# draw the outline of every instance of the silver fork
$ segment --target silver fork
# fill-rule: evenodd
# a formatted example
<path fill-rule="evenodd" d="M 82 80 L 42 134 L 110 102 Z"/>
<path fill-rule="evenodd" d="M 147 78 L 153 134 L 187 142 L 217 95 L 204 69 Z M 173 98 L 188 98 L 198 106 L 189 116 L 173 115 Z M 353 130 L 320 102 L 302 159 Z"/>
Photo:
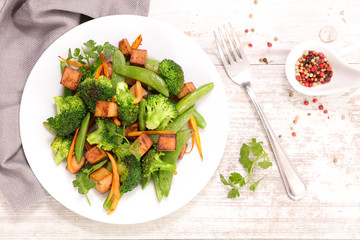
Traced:
<path fill-rule="evenodd" d="M 264 127 L 272 149 L 276 160 L 281 177 L 287 193 L 290 198 L 294 200 L 299 199 L 305 195 L 307 188 L 304 182 L 282 148 L 269 123 L 251 87 L 250 80 L 251 74 L 250 65 L 243 51 L 232 27 L 229 23 L 228 26 L 219 27 L 217 31 L 214 31 L 215 39 L 218 51 L 228 76 L 232 81 L 244 88 L 252 101 L 257 112 Z"/>

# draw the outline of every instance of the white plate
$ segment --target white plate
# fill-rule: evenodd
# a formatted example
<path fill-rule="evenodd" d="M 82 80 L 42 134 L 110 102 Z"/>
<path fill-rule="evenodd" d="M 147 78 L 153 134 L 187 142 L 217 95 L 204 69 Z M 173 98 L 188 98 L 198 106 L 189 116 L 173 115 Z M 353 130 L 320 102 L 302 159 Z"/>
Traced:
<path fill-rule="evenodd" d="M 20 127 L 23 146 L 29 165 L 44 188 L 57 200 L 67 208 L 85 217 L 102 222 L 120 224 L 130 224 L 150 221 L 164 216 L 175 211 L 190 201 L 203 189 L 215 172 L 223 154 L 227 138 L 228 118 L 226 97 L 224 87 L 219 75 L 211 61 L 201 48 L 190 38 L 181 32 L 168 25 L 153 19 L 136 16 L 123 15 L 104 17 L 87 22 L 71 30 L 56 40 L 42 55 L 32 70 L 25 87 L 21 103 L 20 116 Z M 79 194 L 72 184 L 75 176 L 65 170 L 65 161 L 58 166 L 54 163 L 54 155 L 50 147 L 54 135 L 45 129 L 43 123 L 48 118 L 56 114 L 55 105 L 53 97 L 62 95 L 62 87 L 59 83 L 61 78 L 59 60 L 58 56 L 67 57 L 68 49 L 82 46 L 87 40 L 92 39 L 101 45 L 107 41 L 116 46 L 121 38 L 126 38 L 132 41 L 141 33 L 144 40 L 140 48 L 148 50 L 148 55 L 156 59 L 170 58 L 179 63 L 183 68 L 186 82 L 192 81 L 197 87 L 209 82 L 214 82 L 215 88 L 195 105 L 198 111 L 203 114 L 208 124 L 205 130 L 201 130 L 201 135 L 204 159 L 201 163 L 196 147 L 192 153 L 187 155 L 178 163 L 177 174 L 174 178 L 169 196 L 158 203 L 152 183 L 143 191 L 140 186 L 122 197 L 115 212 L 108 216 L 102 206 L 105 196 L 100 194 L 95 190 L 90 190 L 88 195 L 91 202 L 91 207 L 87 202 L 85 196 Z"/>

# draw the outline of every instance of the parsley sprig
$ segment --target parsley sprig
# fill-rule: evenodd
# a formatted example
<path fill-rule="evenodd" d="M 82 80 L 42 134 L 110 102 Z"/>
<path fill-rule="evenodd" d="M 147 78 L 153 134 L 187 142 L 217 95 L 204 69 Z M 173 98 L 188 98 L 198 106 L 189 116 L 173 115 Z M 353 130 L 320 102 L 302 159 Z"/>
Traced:
<path fill-rule="evenodd" d="M 75 48 L 73 52 L 69 47 L 67 60 L 75 59 L 78 62 L 85 65 L 86 63 L 89 67 L 91 65 L 90 61 L 92 60 L 90 59 L 97 59 L 99 55 L 100 51 L 107 55 L 112 55 L 114 51 L 115 47 L 108 42 L 105 42 L 104 45 L 97 45 L 97 44 L 94 40 L 90 40 L 85 43 L 83 43 L 84 47 L 79 48 Z"/>
<path fill-rule="evenodd" d="M 227 181 L 221 173 L 220 176 L 221 182 L 225 185 L 230 187 L 231 189 L 226 198 L 235 198 L 240 196 L 239 189 L 251 183 L 249 189 L 254 192 L 262 178 L 256 181 L 254 180 L 253 175 L 254 168 L 256 164 L 263 169 L 269 168 L 272 164 L 269 159 L 268 155 L 264 150 L 262 146 L 263 142 L 257 142 L 256 139 L 252 139 L 252 141 L 248 144 L 243 144 L 240 151 L 240 157 L 239 161 L 242 165 L 242 166 L 248 170 L 248 174 L 243 177 L 240 173 L 236 172 L 231 173 Z M 252 161 L 251 158 L 255 158 Z"/>

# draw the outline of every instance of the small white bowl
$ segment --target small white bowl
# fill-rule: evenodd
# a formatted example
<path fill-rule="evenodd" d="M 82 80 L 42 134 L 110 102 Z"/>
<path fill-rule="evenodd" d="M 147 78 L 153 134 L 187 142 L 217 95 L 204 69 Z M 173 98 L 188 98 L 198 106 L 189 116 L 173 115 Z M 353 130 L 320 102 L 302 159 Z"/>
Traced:
<path fill-rule="evenodd" d="M 359 87 L 360 85 L 360 71 L 354 68 L 345 62 L 341 57 L 337 55 L 335 51 L 327 44 L 315 41 L 307 41 L 299 44 L 294 47 L 290 52 L 287 58 L 285 68 L 287 78 L 292 87 L 296 90 L 306 95 L 316 96 L 336 93 L 344 91 L 350 88 Z M 303 54 L 304 50 L 311 51 L 322 52 L 328 60 L 331 67 L 333 71 L 333 75 L 330 82 L 312 87 L 306 87 L 302 85 L 296 80 L 295 71 L 295 65 L 298 60 Z"/>

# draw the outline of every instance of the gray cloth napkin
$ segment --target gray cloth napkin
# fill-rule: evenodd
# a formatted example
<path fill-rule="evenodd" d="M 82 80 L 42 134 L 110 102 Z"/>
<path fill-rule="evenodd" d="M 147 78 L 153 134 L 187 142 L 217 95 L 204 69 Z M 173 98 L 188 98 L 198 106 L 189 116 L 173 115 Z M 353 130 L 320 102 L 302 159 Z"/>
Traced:
<path fill-rule="evenodd" d="M 148 15 L 150 0 L 89 0 L 85 1 L 75 0 L 7 0 L 0 14 L 0 140 L 0 190 L 16 212 L 34 203 L 43 197 L 45 192 L 31 170 L 27 162 L 22 148 L 19 129 L 19 113 L 21 97 L 28 75 L 39 57 L 48 46 L 61 35 L 79 24 L 84 17 L 88 19 L 101 17 L 108 15 L 123 14 Z"/>

